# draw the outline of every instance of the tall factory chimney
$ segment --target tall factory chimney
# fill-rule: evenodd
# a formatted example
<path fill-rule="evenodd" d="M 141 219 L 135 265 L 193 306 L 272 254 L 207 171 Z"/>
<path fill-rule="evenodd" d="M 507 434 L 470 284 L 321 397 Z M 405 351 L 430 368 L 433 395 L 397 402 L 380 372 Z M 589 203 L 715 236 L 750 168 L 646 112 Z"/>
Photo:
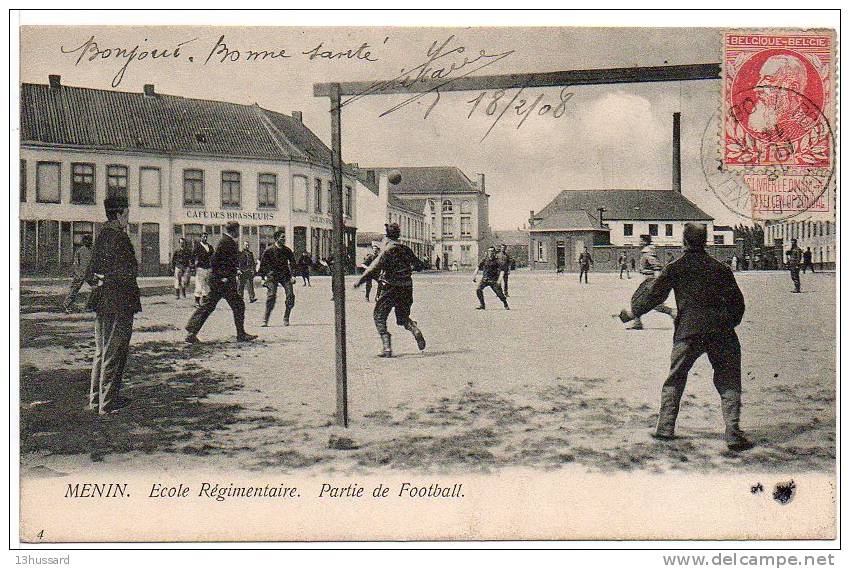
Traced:
<path fill-rule="evenodd" d="M 681 179 L 681 150 L 680 119 L 681 113 L 675 112 L 673 116 L 672 157 L 672 190 L 682 194 Z"/>

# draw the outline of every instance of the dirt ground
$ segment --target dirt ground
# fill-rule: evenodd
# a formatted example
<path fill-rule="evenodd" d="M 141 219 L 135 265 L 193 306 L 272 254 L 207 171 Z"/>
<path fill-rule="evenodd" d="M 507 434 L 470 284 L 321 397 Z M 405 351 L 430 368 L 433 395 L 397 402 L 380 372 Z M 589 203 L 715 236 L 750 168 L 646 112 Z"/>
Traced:
<path fill-rule="evenodd" d="M 123 394 L 132 400 L 131 407 L 104 418 L 85 410 L 93 345 L 91 313 L 59 313 L 59 298 L 47 287 L 24 289 L 21 300 L 21 462 L 24 475 L 68 474 L 84 470 L 207 469 L 290 472 L 371 472 L 395 469 L 442 472 L 486 472 L 514 466 L 544 469 L 577 468 L 592 471 L 833 471 L 835 464 L 835 274 L 804 275 L 804 294 L 794 295 L 788 273 L 738 273 L 748 308 L 738 332 L 743 346 L 744 402 L 742 425 L 760 445 L 748 453 L 726 453 L 719 404 L 705 357 L 693 368 L 678 422 L 678 441 L 662 444 L 647 436 L 655 424 L 660 389 L 669 363 L 673 322 L 658 312 L 644 318 L 645 331 L 628 331 L 610 316 L 625 304 L 639 280 L 619 280 L 615 274 L 590 274 L 590 285 L 579 285 L 576 275 L 516 273 L 511 277 L 511 311 L 505 311 L 488 290 L 488 310 L 477 311 L 471 274 L 428 274 L 416 276 L 413 315 L 428 339 L 428 348 L 420 354 L 408 331 L 392 326 L 396 359 L 376 359 L 379 343 L 363 292 L 347 289 L 349 385 L 351 427 L 344 431 L 332 424 L 335 406 L 333 316 L 329 278 L 315 278 L 311 289 L 296 285 L 297 302 L 290 327 L 281 326 L 283 306 L 278 307 L 272 327 L 259 329 L 264 299 L 248 306 L 247 329 L 262 336 L 252 345 L 236 344 L 230 310 L 223 301 L 200 334 L 203 344 L 184 345 L 182 329 L 193 309 L 191 299 L 177 301 L 170 295 L 146 296 L 136 321 Z M 329 449 L 330 437 L 350 436 L 356 449 Z"/>

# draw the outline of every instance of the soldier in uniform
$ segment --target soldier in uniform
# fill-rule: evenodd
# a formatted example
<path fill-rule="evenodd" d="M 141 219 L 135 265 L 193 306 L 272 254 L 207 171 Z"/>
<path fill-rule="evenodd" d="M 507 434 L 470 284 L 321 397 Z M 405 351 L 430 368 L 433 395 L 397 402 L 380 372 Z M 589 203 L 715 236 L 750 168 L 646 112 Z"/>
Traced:
<path fill-rule="evenodd" d="M 507 251 L 507 245 L 502 244 L 499 251 L 496 256 L 498 262 L 499 262 L 503 285 L 503 291 L 506 297 L 509 297 L 509 277 L 514 261 Z"/>
<path fill-rule="evenodd" d="M 312 258 L 308 252 L 304 251 L 299 258 L 298 263 L 299 273 L 303 280 L 302 286 L 311 287 L 310 278 L 310 268 L 312 264 Z"/>
<path fill-rule="evenodd" d="M 812 273 L 815 273 L 815 270 L 813 262 L 813 255 L 810 247 L 807 247 L 806 251 L 803 254 L 803 262 L 802 271 L 805 275 L 807 268 L 810 269 Z"/>
<path fill-rule="evenodd" d="M 92 252 L 92 239 L 91 235 L 84 235 L 82 239 L 82 245 L 74 252 L 73 259 L 73 267 L 72 280 L 67 294 L 63 304 L 63 307 L 66 313 L 70 313 L 82 286 L 85 282 L 86 275 L 91 258 Z"/>
<path fill-rule="evenodd" d="M 495 248 L 491 246 L 488 249 L 485 257 L 478 266 L 473 278 L 473 282 L 477 282 L 477 275 L 482 272 L 482 278 L 476 290 L 476 294 L 479 301 L 479 306 L 475 308 L 481 310 L 486 309 L 483 291 L 489 286 L 502 302 L 505 309 L 510 310 L 507 299 L 503 292 L 498 280 L 500 269 L 500 264 L 496 257 L 496 253 Z"/>
<path fill-rule="evenodd" d="M 752 448 L 753 444 L 740 429 L 741 393 L 741 347 L 734 328 L 741 322 L 745 309 L 744 298 L 729 267 L 709 256 L 705 249 L 707 233 L 705 225 L 687 222 L 684 229 L 685 254 L 680 258 L 669 264 L 651 284 L 646 294 L 632 300 L 631 314 L 637 318 L 661 304 L 674 290 L 678 311 L 674 333 L 670 372 L 662 388 L 660 413 L 654 437 L 663 440 L 673 439 L 677 415 L 689 372 L 696 360 L 703 354 L 707 354 L 714 371 L 713 381 L 721 399 L 721 410 L 725 425 L 725 438 L 728 448 L 734 452 Z"/>
<path fill-rule="evenodd" d="M 278 285 L 282 286 L 285 292 L 285 311 L 283 321 L 283 326 L 289 326 L 291 312 L 295 304 L 295 298 L 293 286 L 295 280 L 296 265 L 293 251 L 286 246 L 286 238 L 284 229 L 279 229 L 274 232 L 275 244 L 265 249 L 261 258 L 258 274 L 264 278 L 264 285 L 267 289 L 267 295 L 265 313 L 262 326 L 267 327 L 273 309 L 276 303 Z"/>
<path fill-rule="evenodd" d="M 249 294 L 249 301 L 252 303 L 257 301 L 254 285 L 254 279 L 256 267 L 256 263 L 254 255 L 250 248 L 250 243 L 245 240 L 243 249 L 239 252 L 239 281 L 238 294 L 244 298 L 244 293 L 246 286 Z"/>
<path fill-rule="evenodd" d="M 193 251 L 193 262 L 195 270 L 195 289 L 194 294 L 196 306 L 201 306 L 206 295 L 210 294 L 210 279 L 211 259 L 215 249 L 207 242 L 208 236 L 205 231 L 200 237 L 200 242 L 196 242 Z"/>
<path fill-rule="evenodd" d="M 619 270 L 619 278 L 622 279 L 624 270 L 629 280 L 631 277 L 626 255 L 625 253 L 621 253 L 618 260 Z"/>
<path fill-rule="evenodd" d="M 802 253 L 797 244 L 797 239 L 791 239 L 791 248 L 788 253 L 788 265 L 791 276 L 791 278 L 795 288 L 794 293 L 801 293 L 800 266 L 802 258 Z"/>
<path fill-rule="evenodd" d="M 377 357 L 392 357 L 391 335 L 388 331 L 387 322 L 390 312 L 394 309 L 397 324 L 412 333 L 420 350 L 424 350 L 427 343 L 416 322 L 409 317 L 413 301 L 413 291 L 412 270 L 421 271 L 426 267 L 409 247 L 399 242 L 400 228 L 397 223 L 385 224 L 386 238 L 384 246 L 375 259 L 354 284 L 355 289 L 370 279 L 377 277 L 379 284 L 373 315 L 375 324 L 382 341 L 382 350 Z"/>
<path fill-rule="evenodd" d="M 186 291 L 191 275 L 191 270 L 193 262 L 193 256 L 192 251 L 185 239 L 181 237 L 179 240 L 179 246 L 172 256 L 171 269 L 174 276 L 175 298 L 178 299 L 181 297 L 186 298 Z"/>
<path fill-rule="evenodd" d="M 585 248 L 578 258 L 578 262 L 580 267 L 579 281 L 581 284 L 582 276 L 584 276 L 584 281 L 586 285 L 588 282 L 588 275 L 591 265 L 594 263 L 587 247 L 583 247 Z"/>
<path fill-rule="evenodd" d="M 245 333 L 244 324 L 245 305 L 242 296 L 238 294 L 239 250 L 237 241 L 239 234 L 239 222 L 231 221 L 226 224 L 225 230 L 214 253 L 210 259 L 210 277 L 209 281 L 210 291 L 204 298 L 203 304 L 195 310 L 186 326 L 188 334 L 185 341 L 190 344 L 198 342 L 197 334 L 222 298 L 228 303 L 232 310 L 237 334 L 237 341 L 244 342 L 255 340 L 257 335 Z"/>
<path fill-rule="evenodd" d="M 119 395 L 129 351 L 129 345 L 132 334 L 134 314 L 141 311 L 140 293 L 137 282 L 138 265 L 134 249 L 126 230 L 129 214 L 127 199 L 113 196 L 103 201 L 107 219 L 94 242 L 91 259 L 87 267 L 85 280 L 93 287 L 87 307 L 95 312 L 95 350 L 92 369 L 89 398 L 89 409 L 97 411 L 101 415 L 115 412 L 130 403 Z"/>
<path fill-rule="evenodd" d="M 373 250 L 364 258 L 363 265 L 367 268 L 371 265 L 380 253 L 380 248 L 376 246 L 373 246 Z M 365 281 L 365 298 L 367 302 L 370 301 L 370 296 L 372 288 L 372 281 L 376 279 L 371 278 Z"/>
<path fill-rule="evenodd" d="M 645 278 L 633 295 L 632 302 L 638 297 L 643 296 L 649 289 L 662 268 L 655 251 L 655 247 L 652 243 L 650 235 L 646 234 L 641 235 L 641 242 L 642 246 L 640 264 L 640 272 Z M 625 323 L 634 320 L 633 324 L 626 329 L 633 330 L 642 330 L 643 328 L 640 316 L 634 316 L 624 309 L 619 313 L 619 318 Z M 654 310 L 668 315 L 675 320 L 676 316 L 676 311 L 662 302 L 653 308 Z"/>

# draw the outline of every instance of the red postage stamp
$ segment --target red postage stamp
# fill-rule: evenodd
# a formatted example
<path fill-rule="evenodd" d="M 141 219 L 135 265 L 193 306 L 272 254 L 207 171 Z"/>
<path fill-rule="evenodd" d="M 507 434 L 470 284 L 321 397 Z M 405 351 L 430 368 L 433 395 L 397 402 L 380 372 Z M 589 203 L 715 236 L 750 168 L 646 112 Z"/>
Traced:
<path fill-rule="evenodd" d="M 782 173 L 791 173 L 788 169 L 832 169 L 834 139 L 833 134 L 835 99 L 834 55 L 836 38 L 831 30 L 813 31 L 764 32 L 740 30 L 724 33 L 723 70 L 722 158 L 724 169 L 782 169 Z"/>

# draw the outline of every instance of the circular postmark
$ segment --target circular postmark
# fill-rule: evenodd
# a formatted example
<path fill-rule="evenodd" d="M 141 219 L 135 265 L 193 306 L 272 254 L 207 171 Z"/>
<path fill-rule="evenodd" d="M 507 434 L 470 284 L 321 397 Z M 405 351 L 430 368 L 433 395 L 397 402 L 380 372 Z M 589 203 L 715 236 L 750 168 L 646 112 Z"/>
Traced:
<path fill-rule="evenodd" d="M 829 211 L 828 193 L 835 174 L 835 137 L 829 121 L 819 105 L 807 95 L 789 88 L 769 85 L 751 85 L 742 78 L 741 89 L 731 95 L 731 104 L 722 116 L 720 110 L 711 116 L 702 135 L 700 158 L 704 176 L 708 186 L 725 207 L 738 216 L 759 221 L 783 221 L 809 213 Z M 793 112 L 784 114 L 767 112 L 766 108 L 793 105 Z M 823 98 L 823 92 L 815 90 L 810 94 Z"/>

